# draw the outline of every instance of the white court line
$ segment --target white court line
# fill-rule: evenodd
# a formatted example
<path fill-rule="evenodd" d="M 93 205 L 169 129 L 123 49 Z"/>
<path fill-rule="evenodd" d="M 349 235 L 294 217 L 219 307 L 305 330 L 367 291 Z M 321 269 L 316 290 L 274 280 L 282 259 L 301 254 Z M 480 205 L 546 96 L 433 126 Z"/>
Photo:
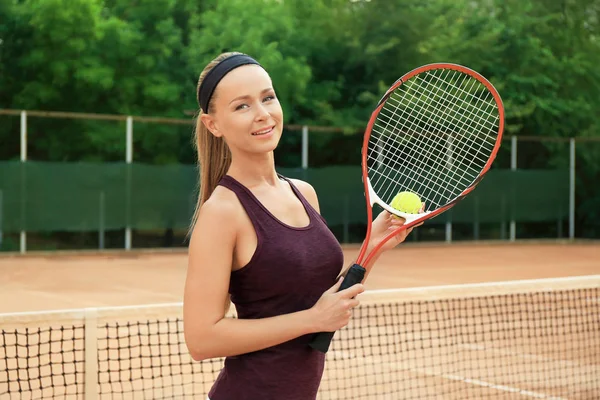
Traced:
<path fill-rule="evenodd" d="M 460 344 L 459 347 L 469 350 L 476 351 L 481 351 L 488 352 L 500 355 L 516 356 L 516 357 L 524 359 L 534 360 L 557 363 L 563 366 L 575 367 L 579 367 L 584 368 L 581 364 L 572 361 L 552 358 L 529 353 L 519 352 L 500 349 L 492 347 L 487 347 L 483 345 L 471 344 Z"/>
<path fill-rule="evenodd" d="M 447 379 L 459 381 L 475 385 L 512 393 L 517 393 L 523 396 L 541 399 L 554 400 L 567 400 L 566 398 L 556 397 L 550 396 L 543 393 L 536 392 L 525 390 L 519 388 L 503 385 L 499 385 L 484 381 L 481 380 L 468 378 L 456 375 L 449 375 L 444 374 L 440 375 L 437 375 Z"/>
<path fill-rule="evenodd" d="M 463 382 L 465 383 L 511 393 L 517 393 L 523 396 L 541 399 L 552 400 L 569 400 L 561 397 L 554 397 L 543 393 L 525 390 L 520 388 L 504 385 L 500 385 L 485 381 L 474 379 L 452 374 L 441 374 L 433 372 L 430 370 L 415 368 L 402 368 L 406 370 L 430 376 L 440 377 L 445 379 Z"/>
<path fill-rule="evenodd" d="M 401 366 L 399 362 L 386 362 L 377 364 L 381 365 L 383 364 L 391 366 L 392 369 L 407 371 L 432 377 L 436 377 L 465 383 L 511 393 L 516 393 L 522 396 L 547 400 L 568 400 L 567 398 L 551 396 L 544 393 L 531 391 L 515 387 L 504 385 L 500 385 L 481 380 L 464 377 L 459 375 L 439 373 L 434 372 L 430 369 L 425 369 Z M 335 359 L 343 359 L 356 358 L 350 352 L 344 351 L 332 351 L 332 353 L 336 353 Z"/>

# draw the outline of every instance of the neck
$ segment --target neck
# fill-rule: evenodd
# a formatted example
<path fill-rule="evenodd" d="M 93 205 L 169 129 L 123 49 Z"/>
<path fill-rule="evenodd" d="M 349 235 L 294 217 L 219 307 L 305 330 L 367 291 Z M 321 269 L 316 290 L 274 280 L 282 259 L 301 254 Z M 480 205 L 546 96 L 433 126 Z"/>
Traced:
<path fill-rule="evenodd" d="M 275 169 L 274 156 L 273 152 L 268 153 L 254 154 L 232 154 L 232 161 L 227 174 L 242 183 L 248 188 L 264 184 L 271 185 L 276 185 L 279 180 Z"/>

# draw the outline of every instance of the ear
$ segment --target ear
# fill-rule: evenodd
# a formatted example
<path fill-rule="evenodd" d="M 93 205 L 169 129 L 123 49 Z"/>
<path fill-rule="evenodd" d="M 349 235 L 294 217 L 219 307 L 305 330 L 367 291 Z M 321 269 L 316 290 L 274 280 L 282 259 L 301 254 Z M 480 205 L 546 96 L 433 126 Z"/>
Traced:
<path fill-rule="evenodd" d="M 201 114 L 200 118 L 202 122 L 208 130 L 210 132 L 216 137 L 221 137 L 222 135 L 219 130 L 215 120 L 214 117 L 209 114 Z"/>

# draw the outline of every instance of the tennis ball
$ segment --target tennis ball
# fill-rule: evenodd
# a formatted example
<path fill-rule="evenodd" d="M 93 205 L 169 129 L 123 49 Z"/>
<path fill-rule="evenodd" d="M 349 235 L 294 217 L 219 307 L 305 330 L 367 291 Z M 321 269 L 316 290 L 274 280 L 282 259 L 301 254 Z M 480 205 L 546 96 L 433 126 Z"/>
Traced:
<path fill-rule="evenodd" d="M 399 211 L 411 214 L 418 214 L 422 206 L 421 199 L 415 193 L 404 191 L 396 194 L 391 203 L 390 206 Z"/>

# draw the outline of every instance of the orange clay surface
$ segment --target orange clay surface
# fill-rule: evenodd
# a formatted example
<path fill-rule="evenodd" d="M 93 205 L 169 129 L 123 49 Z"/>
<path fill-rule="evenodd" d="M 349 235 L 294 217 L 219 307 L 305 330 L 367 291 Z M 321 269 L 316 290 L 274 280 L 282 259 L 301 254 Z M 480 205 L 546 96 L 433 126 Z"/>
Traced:
<path fill-rule="evenodd" d="M 134 251 L 103 252 L 35 253 L 24 255 L 0 255 L 0 313 L 47 310 L 178 302 L 182 301 L 187 263 L 186 250 L 164 251 Z M 463 242 L 448 245 L 440 243 L 416 244 L 406 243 L 380 257 L 366 282 L 367 290 L 528 279 L 589 275 L 600 274 L 600 242 L 547 242 L 485 243 Z M 355 246 L 344 246 L 346 266 L 354 260 L 360 250 Z"/>

